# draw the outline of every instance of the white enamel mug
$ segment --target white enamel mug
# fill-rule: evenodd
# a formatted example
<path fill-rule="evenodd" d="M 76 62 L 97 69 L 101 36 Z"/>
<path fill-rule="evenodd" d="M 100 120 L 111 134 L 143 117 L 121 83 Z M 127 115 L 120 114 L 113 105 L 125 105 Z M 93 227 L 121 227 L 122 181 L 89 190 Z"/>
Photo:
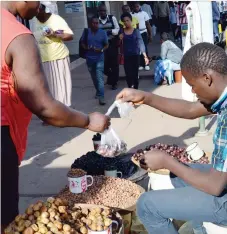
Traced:
<path fill-rule="evenodd" d="M 122 172 L 115 170 L 105 170 L 104 172 L 105 176 L 113 177 L 117 178 L 119 173 L 120 176 L 118 177 L 122 178 Z"/>
<path fill-rule="evenodd" d="M 93 183 L 93 177 L 89 175 L 83 175 L 85 176 L 75 178 L 71 177 L 68 177 L 69 185 L 70 192 L 71 192 L 76 194 L 85 192 L 89 186 L 90 187 Z M 89 185 L 87 182 L 87 178 L 91 178 L 91 182 Z"/>
<path fill-rule="evenodd" d="M 203 157 L 205 153 L 204 152 L 199 146 L 197 142 L 195 142 L 193 143 L 186 148 L 186 151 L 188 155 L 188 159 L 191 160 L 195 161 L 198 160 Z"/>
<path fill-rule="evenodd" d="M 88 226 L 87 228 L 88 230 L 88 234 L 112 234 L 112 224 L 116 224 L 118 229 L 119 224 L 118 223 L 118 222 L 113 220 L 111 225 L 105 230 L 101 231 L 95 231 L 91 230 Z"/>

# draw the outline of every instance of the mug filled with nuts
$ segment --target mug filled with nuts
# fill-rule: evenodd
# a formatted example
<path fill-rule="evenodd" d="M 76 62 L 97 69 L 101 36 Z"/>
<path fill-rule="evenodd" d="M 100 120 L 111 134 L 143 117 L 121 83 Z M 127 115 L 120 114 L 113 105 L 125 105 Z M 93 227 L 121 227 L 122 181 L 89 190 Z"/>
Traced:
<path fill-rule="evenodd" d="M 69 184 L 69 188 L 71 193 L 76 193 L 74 194 L 82 193 L 88 190 L 86 189 L 91 186 L 93 183 L 93 177 L 87 174 L 84 170 L 80 169 L 72 169 L 67 173 Z M 90 184 L 88 184 L 87 179 L 90 178 L 91 180 Z"/>

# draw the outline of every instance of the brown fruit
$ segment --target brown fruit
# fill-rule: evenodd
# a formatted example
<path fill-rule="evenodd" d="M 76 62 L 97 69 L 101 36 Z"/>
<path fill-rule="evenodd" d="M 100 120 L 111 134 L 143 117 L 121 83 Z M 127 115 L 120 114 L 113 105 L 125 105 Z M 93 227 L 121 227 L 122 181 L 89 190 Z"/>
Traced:
<path fill-rule="evenodd" d="M 36 233 L 39 229 L 37 225 L 36 224 L 32 224 L 31 227 Z"/>
<path fill-rule="evenodd" d="M 66 231 L 70 231 L 71 229 L 70 225 L 65 224 L 64 223 L 63 228 L 64 233 Z"/>
<path fill-rule="evenodd" d="M 34 234 L 34 230 L 30 227 L 26 228 L 23 232 L 23 234 Z"/>

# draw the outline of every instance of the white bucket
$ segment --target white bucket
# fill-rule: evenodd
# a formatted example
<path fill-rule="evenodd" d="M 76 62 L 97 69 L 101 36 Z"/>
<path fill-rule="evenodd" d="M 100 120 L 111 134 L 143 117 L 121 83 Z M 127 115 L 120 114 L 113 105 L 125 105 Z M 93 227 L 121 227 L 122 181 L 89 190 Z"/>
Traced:
<path fill-rule="evenodd" d="M 219 226 L 212 223 L 206 222 L 204 222 L 203 225 L 205 227 L 207 234 L 226 234 L 227 232 L 227 226 Z"/>
<path fill-rule="evenodd" d="M 205 153 L 204 152 L 199 146 L 197 142 L 195 142 L 193 143 L 186 148 L 186 151 L 188 155 L 188 159 L 191 160 L 195 161 L 198 160 L 203 157 Z"/>

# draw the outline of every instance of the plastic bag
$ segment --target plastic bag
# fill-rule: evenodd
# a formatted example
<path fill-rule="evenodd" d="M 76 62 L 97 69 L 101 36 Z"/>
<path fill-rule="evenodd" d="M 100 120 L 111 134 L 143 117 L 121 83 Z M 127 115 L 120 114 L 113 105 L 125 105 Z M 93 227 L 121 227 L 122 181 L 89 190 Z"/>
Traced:
<path fill-rule="evenodd" d="M 97 153 L 105 157 L 113 157 L 126 153 L 127 150 L 127 146 L 125 142 L 120 139 L 114 130 L 110 127 L 110 128 L 104 131 L 101 135 L 101 144 L 98 146 Z M 122 101 L 118 100 L 111 105 L 106 114 L 108 117 L 117 106 L 118 110 L 118 111 L 121 118 L 126 117 L 128 117 L 130 113 L 134 108 L 131 104 L 127 103 L 123 103 Z"/>
<path fill-rule="evenodd" d="M 124 153 L 127 151 L 127 147 L 126 143 L 121 140 L 120 139 L 113 129 L 110 126 L 110 128 L 104 131 L 101 135 L 101 143 L 98 148 L 97 151 L 97 153 L 105 157 L 114 157 Z"/>

